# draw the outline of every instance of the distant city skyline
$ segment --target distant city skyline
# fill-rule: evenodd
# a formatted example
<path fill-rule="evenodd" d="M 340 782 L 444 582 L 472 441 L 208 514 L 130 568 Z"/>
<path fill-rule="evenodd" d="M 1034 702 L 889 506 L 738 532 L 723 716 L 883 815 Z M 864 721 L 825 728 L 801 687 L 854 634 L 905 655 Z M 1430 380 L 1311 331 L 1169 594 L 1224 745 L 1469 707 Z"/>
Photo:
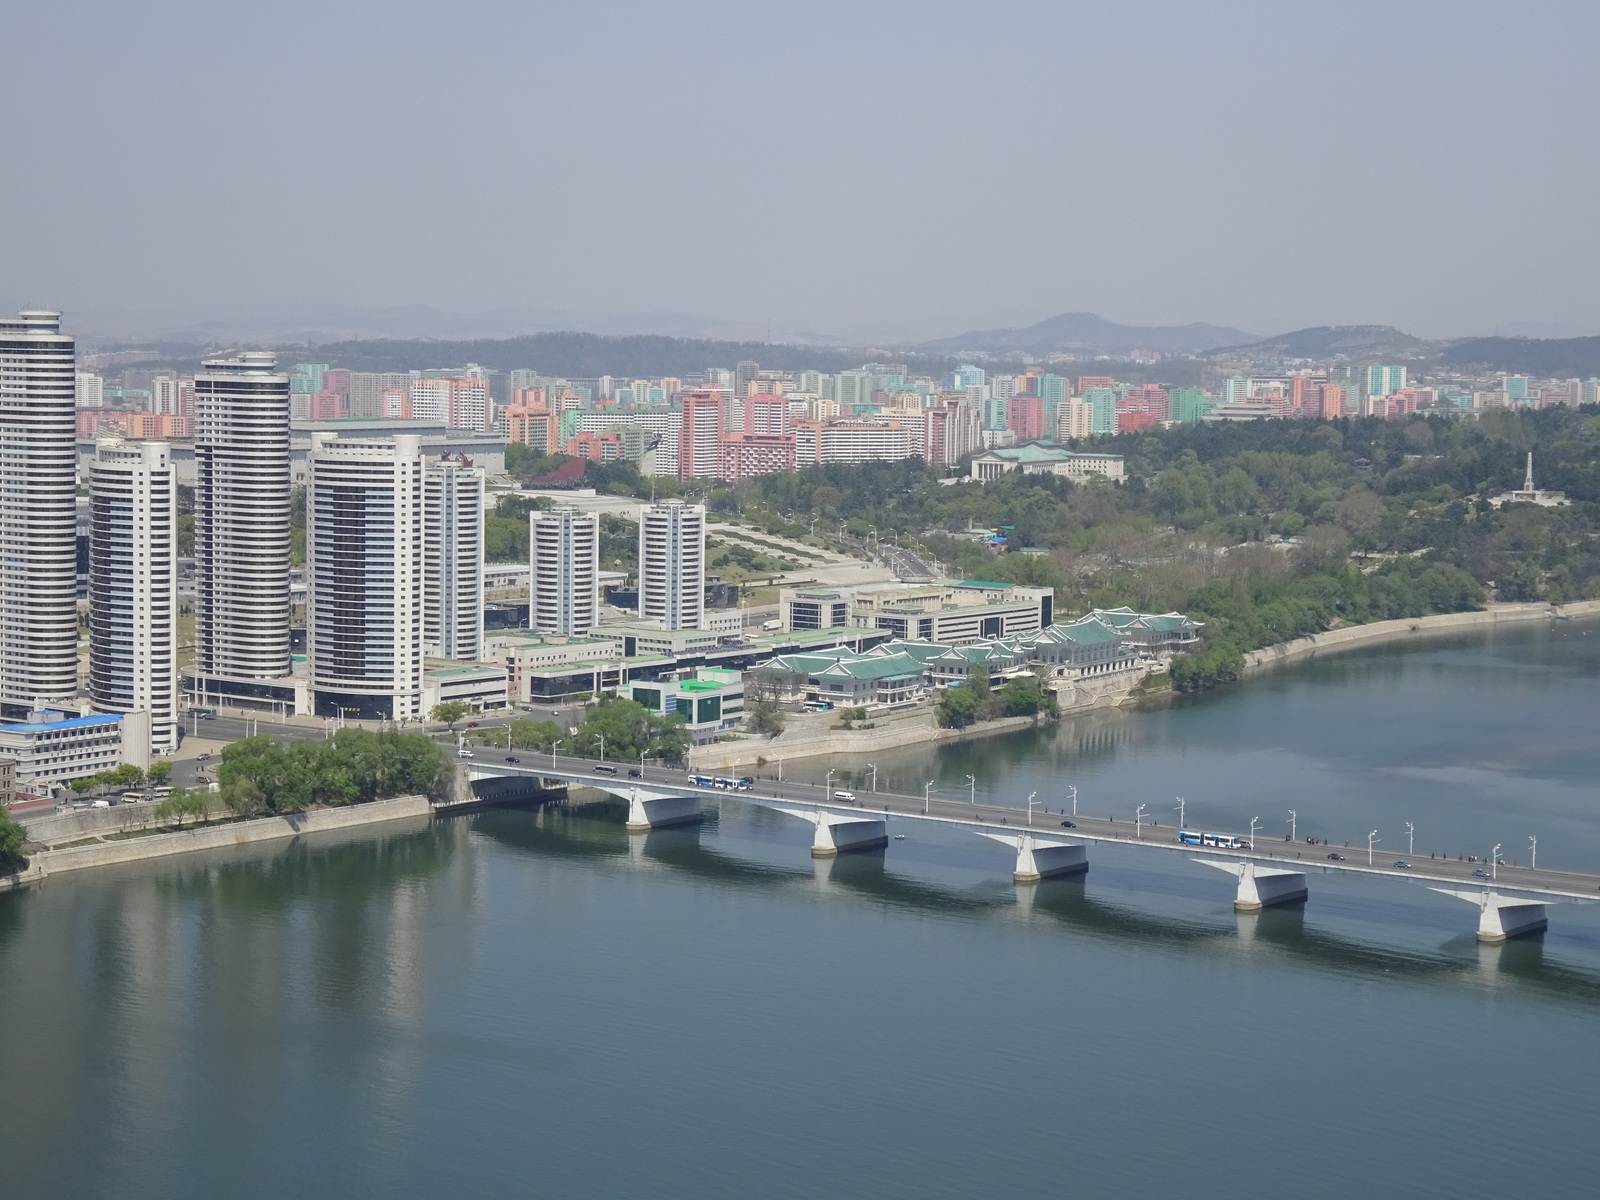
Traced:
<path fill-rule="evenodd" d="M 64 309 L 75 328 L 93 330 L 104 314 L 171 314 L 180 325 L 285 304 L 364 311 L 414 304 L 463 315 L 526 307 L 599 316 L 708 314 L 754 335 L 915 341 L 1087 310 L 1127 324 L 1215 323 L 1271 335 L 1312 325 L 1387 324 L 1427 338 L 1534 329 L 1600 330 L 1588 200 L 1600 183 L 1600 162 L 1572 151 L 1590 142 L 1596 106 L 1578 55 L 1600 35 L 1597 6 L 1554 2 L 1506 15 L 1490 3 L 1293 6 L 1247 2 L 855 6 L 823 0 L 776 7 L 689 3 L 662 8 L 624 0 L 592 5 L 279 4 L 266 22 L 250 9 L 199 10 L 175 0 L 132 7 L 32 6 L 12 15 L 0 95 L 12 113 L 8 159 L 43 166 L 0 200 L 9 236 L 0 250 L 0 294 L 15 303 Z M 395 64 L 470 63 L 470 87 L 430 88 Z M 1530 69 L 1519 86 L 1472 86 L 1519 69 Z"/>

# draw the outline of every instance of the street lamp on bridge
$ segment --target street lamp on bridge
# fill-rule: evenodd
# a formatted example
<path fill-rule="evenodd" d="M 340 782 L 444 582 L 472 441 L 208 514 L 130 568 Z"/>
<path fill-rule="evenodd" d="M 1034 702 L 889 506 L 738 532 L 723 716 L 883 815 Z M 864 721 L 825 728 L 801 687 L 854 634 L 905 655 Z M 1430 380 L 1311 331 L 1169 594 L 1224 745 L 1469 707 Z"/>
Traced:
<path fill-rule="evenodd" d="M 1136 838 L 1142 838 L 1142 817 L 1146 809 L 1146 805 L 1140 804 L 1136 810 Z"/>
<path fill-rule="evenodd" d="M 1254 850 L 1254 845 L 1256 838 L 1256 829 L 1260 819 L 1259 817 L 1253 817 L 1250 824 L 1250 849 Z"/>
<path fill-rule="evenodd" d="M 876 793 L 876 783 L 878 768 L 876 764 L 869 763 L 867 765 L 870 770 L 870 791 Z"/>
<path fill-rule="evenodd" d="M 1531 858 L 1530 869 L 1536 870 L 1537 840 L 1537 836 L 1529 835 L 1531 851 Z"/>
<path fill-rule="evenodd" d="M 966 777 L 969 783 L 969 804 L 975 805 L 975 776 L 969 774 Z"/>
<path fill-rule="evenodd" d="M 1409 821 L 1405 823 L 1408 833 L 1408 850 L 1407 852 L 1408 858 L 1414 854 L 1414 824 Z"/>
<path fill-rule="evenodd" d="M 1373 865 L 1373 848 L 1377 840 L 1377 830 L 1369 832 L 1368 836 L 1369 846 L 1369 866 Z"/>
<path fill-rule="evenodd" d="M 924 815 L 928 814 L 930 810 L 930 803 L 931 789 L 936 781 L 929 781 L 925 784 L 924 795 Z"/>
<path fill-rule="evenodd" d="M 1185 801 L 1183 797 L 1179 796 L 1174 798 L 1178 801 L 1174 808 L 1178 813 L 1178 821 L 1180 830 L 1185 828 Z"/>
<path fill-rule="evenodd" d="M 1502 848 L 1501 844 L 1496 844 L 1491 855 L 1491 881 L 1496 880 L 1500 853 Z"/>
<path fill-rule="evenodd" d="M 835 773 L 835 769 L 830 768 L 825 775 L 824 786 L 824 803 L 831 803 L 831 779 Z"/>
<path fill-rule="evenodd" d="M 1027 821 L 1030 828 L 1033 823 L 1033 803 L 1038 792 L 1030 792 L 1027 800 L 1028 814 Z"/>

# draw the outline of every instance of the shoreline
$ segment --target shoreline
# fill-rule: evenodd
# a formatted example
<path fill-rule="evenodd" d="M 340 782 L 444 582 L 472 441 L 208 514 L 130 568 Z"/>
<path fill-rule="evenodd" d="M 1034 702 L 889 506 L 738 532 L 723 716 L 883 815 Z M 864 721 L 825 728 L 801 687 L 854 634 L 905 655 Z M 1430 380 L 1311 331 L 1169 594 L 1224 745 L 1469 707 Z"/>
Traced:
<path fill-rule="evenodd" d="M 1294 664 L 1326 654 L 1418 637 L 1446 635 L 1499 625 L 1567 617 L 1600 615 L 1600 601 L 1579 601 L 1559 606 L 1541 602 L 1500 605 L 1489 609 L 1368 623 L 1325 632 L 1245 653 L 1241 681 L 1280 666 Z"/>
<path fill-rule="evenodd" d="M 342 830 L 421 816 L 431 818 L 434 808 L 426 796 L 403 796 L 344 807 L 323 809 L 282 816 L 273 816 L 215 826 L 205 826 L 120 840 L 38 851 L 29 856 L 29 867 L 15 874 L 0 876 L 0 892 L 19 890 L 58 874 L 204 851 L 296 838 L 308 834 Z"/>

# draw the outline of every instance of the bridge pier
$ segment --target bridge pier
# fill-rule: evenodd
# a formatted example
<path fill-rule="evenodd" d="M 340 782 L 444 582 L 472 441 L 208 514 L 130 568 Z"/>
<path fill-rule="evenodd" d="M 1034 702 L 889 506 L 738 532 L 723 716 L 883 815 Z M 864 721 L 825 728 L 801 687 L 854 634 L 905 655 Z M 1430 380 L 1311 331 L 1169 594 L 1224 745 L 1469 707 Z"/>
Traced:
<path fill-rule="evenodd" d="M 1084 845 L 1040 838 L 1031 834 L 1012 835 L 979 830 L 979 835 L 1014 847 L 1018 852 L 1012 880 L 1020 883 L 1035 882 L 1045 878 L 1086 872 L 1088 868 L 1086 849 Z"/>
<path fill-rule="evenodd" d="M 774 809 L 813 823 L 816 827 L 811 853 L 814 858 L 825 858 L 848 852 L 877 849 L 886 846 L 888 841 L 886 819 L 835 813 L 821 808 L 805 808 L 771 805 Z"/>
<path fill-rule="evenodd" d="M 1251 859 L 1216 861 L 1195 858 L 1195 861 L 1235 875 L 1239 879 L 1234 906 L 1236 912 L 1257 912 L 1267 907 L 1304 902 L 1309 896 L 1304 872 L 1265 867 Z"/>
<path fill-rule="evenodd" d="M 700 798 L 694 795 L 666 794 L 650 792 L 636 787 L 628 789 L 629 814 L 624 827 L 630 832 L 646 832 L 650 830 L 695 823 L 703 819 Z"/>
<path fill-rule="evenodd" d="M 1476 937 L 1482 943 L 1501 943 L 1508 939 L 1546 931 L 1548 924 L 1544 902 L 1517 897 L 1502 897 L 1490 889 L 1475 890 L 1434 887 L 1430 889 L 1480 906 L 1480 919 Z"/>

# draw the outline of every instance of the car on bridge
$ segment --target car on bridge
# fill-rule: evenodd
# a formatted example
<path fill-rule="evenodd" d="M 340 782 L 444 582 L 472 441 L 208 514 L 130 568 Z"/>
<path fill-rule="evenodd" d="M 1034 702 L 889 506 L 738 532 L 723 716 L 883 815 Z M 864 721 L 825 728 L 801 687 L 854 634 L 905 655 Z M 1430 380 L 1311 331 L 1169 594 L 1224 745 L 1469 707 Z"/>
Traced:
<path fill-rule="evenodd" d="M 627 775 L 631 778 L 642 778 L 643 774 L 642 770 L 638 768 L 630 768 Z"/>
<path fill-rule="evenodd" d="M 595 773 L 614 776 L 617 772 L 616 768 L 608 764 L 597 765 L 592 768 Z"/>
<path fill-rule="evenodd" d="M 1070 820 L 1064 820 L 1060 822 L 1061 827 L 1068 828 L 1076 828 L 1077 826 L 1075 822 Z"/>
<path fill-rule="evenodd" d="M 521 761 L 518 757 L 507 754 L 504 760 L 507 764 L 516 764 Z"/>
<path fill-rule="evenodd" d="M 1329 853 L 1327 856 L 1328 859 L 1334 861 L 1345 861 L 1345 856 L 1338 853 Z"/>
<path fill-rule="evenodd" d="M 1491 872 L 1482 868 L 1478 868 L 1472 872 L 1472 876 L 1487 879 L 1492 878 Z"/>
<path fill-rule="evenodd" d="M 1403 859 L 1394 861 L 1393 866 L 1400 869 L 1410 869 L 1412 865 L 1407 861 Z"/>

